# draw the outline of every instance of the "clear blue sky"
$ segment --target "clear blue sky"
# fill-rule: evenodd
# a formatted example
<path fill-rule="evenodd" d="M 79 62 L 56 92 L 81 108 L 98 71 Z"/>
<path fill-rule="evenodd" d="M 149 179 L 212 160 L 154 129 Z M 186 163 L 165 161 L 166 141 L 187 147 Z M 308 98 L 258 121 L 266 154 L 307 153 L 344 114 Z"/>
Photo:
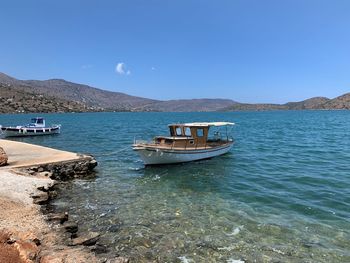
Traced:
<path fill-rule="evenodd" d="M 334 97 L 350 91 L 350 0 L 238 0 L 218 1 L 164 0 L 152 1 L 141 0 L 109 1 L 21 0 L 0 0 L 1 21 L 0 26 L 0 71 L 20 79 L 39 79 L 60 78 L 104 89 L 123 92 L 134 95 L 159 99 L 198 98 L 228 98 L 243 102 L 269 102 L 280 103 L 300 100 L 314 96 Z"/>

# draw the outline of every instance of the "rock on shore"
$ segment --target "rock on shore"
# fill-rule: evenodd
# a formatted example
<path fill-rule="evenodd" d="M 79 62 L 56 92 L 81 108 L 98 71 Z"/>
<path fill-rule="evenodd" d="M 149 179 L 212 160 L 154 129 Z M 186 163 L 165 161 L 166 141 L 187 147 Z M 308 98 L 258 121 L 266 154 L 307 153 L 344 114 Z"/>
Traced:
<path fill-rule="evenodd" d="M 0 166 L 2 166 L 6 165 L 8 160 L 8 156 L 7 155 L 2 147 L 0 147 Z"/>

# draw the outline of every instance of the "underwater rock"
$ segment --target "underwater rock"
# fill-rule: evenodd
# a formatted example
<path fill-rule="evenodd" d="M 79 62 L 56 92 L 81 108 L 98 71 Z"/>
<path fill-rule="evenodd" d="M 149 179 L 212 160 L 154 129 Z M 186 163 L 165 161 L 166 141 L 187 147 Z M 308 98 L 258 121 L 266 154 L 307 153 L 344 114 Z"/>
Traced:
<path fill-rule="evenodd" d="M 116 257 L 118 258 L 108 260 L 107 263 L 129 263 L 129 259 L 124 257 Z"/>
<path fill-rule="evenodd" d="M 108 230 L 110 232 L 118 232 L 121 226 L 120 224 L 114 224 L 110 226 L 109 225 Z"/>
<path fill-rule="evenodd" d="M 103 254 L 108 252 L 109 251 L 107 246 L 105 245 L 96 243 L 94 247 L 90 250 L 93 252 L 97 254 Z"/>
<path fill-rule="evenodd" d="M 68 212 L 66 212 L 62 213 L 50 214 L 48 217 L 48 221 L 57 221 L 61 223 L 59 224 L 62 224 L 67 221 L 68 221 Z"/>
<path fill-rule="evenodd" d="M 77 232 L 78 230 L 78 224 L 74 222 L 65 222 L 63 225 L 63 229 L 67 232 L 72 233 L 72 234 Z"/>
<path fill-rule="evenodd" d="M 96 232 L 89 232 L 85 234 L 72 240 L 72 241 L 71 245 L 73 246 L 82 245 L 87 246 L 91 246 L 95 244 L 99 239 L 100 238 L 100 234 Z"/>

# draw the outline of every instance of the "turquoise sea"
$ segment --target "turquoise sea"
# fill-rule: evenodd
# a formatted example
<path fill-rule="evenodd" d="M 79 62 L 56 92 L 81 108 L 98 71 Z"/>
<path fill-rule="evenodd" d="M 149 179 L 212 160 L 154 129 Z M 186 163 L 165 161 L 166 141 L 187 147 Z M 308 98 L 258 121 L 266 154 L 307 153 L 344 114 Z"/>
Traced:
<path fill-rule="evenodd" d="M 78 220 L 81 229 L 102 232 L 101 243 L 108 245 L 110 255 L 119 254 L 130 258 L 135 262 L 350 262 L 350 111 L 276 111 L 269 112 L 191 113 L 117 113 L 43 114 L 48 123 L 62 123 L 62 133 L 57 136 L 22 138 L 16 140 L 72 151 L 93 154 L 99 162 L 96 179 L 75 181 L 63 185 L 54 205 L 57 210 L 69 210 L 72 220 Z M 130 149 L 134 138 L 150 139 L 155 135 L 168 134 L 167 123 L 193 121 L 231 121 L 236 123 L 232 133 L 237 142 L 229 154 L 208 160 L 185 164 L 145 168 L 137 155 Z M 16 125 L 26 123 L 33 115 L 0 115 L 0 125 Z"/>

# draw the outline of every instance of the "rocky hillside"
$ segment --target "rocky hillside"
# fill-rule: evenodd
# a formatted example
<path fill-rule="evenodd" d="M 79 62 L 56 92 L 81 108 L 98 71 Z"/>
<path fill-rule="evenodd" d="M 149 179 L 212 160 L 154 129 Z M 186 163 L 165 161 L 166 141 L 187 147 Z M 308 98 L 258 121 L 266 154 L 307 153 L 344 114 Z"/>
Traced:
<path fill-rule="evenodd" d="M 14 87 L 9 84 L 5 85 L 0 83 L 0 113 L 17 113 L 40 112 L 44 113 L 55 112 L 81 112 L 98 111 L 103 110 L 95 107 L 88 107 L 84 104 L 72 101 L 70 101 L 44 95 L 37 94 L 35 93 L 25 92 L 19 88 L 18 89 Z"/>
<path fill-rule="evenodd" d="M 313 109 L 318 109 L 322 108 L 322 104 L 323 105 L 329 101 L 330 99 L 323 97 L 315 97 L 299 102 L 290 102 L 283 105 L 285 107 L 290 110 L 294 110 Z"/>
<path fill-rule="evenodd" d="M 333 99 L 329 99 L 324 97 L 316 97 L 298 102 L 289 102 L 285 104 L 253 104 L 241 103 L 226 99 L 202 99 L 176 100 L 162 101 L 128 95 L 123 93 L 108 91 L 81 84 L 74 83 L 59 79 L 53 79 L 41 81 L 35 80 L 18 80 L 0 72 L 0 113 L 27 112 L 75 112 L 98 111 L 157 111 L 180 112 L 203 111 L 241 111 L 248 110 L 252 111 L 261 110 L 300 110 L 323 109 L 350 109 L 350 93 L 348 93 Z"/>
<path fill-rule="evenodd" d="M 137 110 L 142 111 L 160 111 L 162 112 L 166 111 L 175 112 L 189 112 L 198 111 L 202 112 L 213 111 L 217 111 L 222 109 L 233 105 L 237 103 L 231 100 L 225 99 L 193 99 L 191 100 L 176 100 L 162 101 L 154 103 L 138 108 Z"/>
<path fill-rule="evenodd" d="M 50 100 L 60 102 L 64 101 L 69 102 L 77 106 L 72 111 L 81 111 L 80 106 L 89 111 L 141 111 L 215 111 L 233 105 L 235 102 L 223 99 L 208 99 L 182 100 L 162 101 L 132 96 L 118 92 L 113 92 L 99 89 L 85 85 L 70 82 L 60 79 L 53 79 L 41 81 L 35 80 L 18 80 L 0 72 L 0 83 L 3 87 L 7 87 L 17 93 L 17 96 L 21 96 L 18 93 L 39 95 Z M 33 105 L 30 112 L 42 110 Z M 0 90 L 0 97 L 3 92 L 5 91 Z M 6 107 L 4 110 L 10 109 Z"/>
<path fill-rule="evenodd" d="M 350 109 L 350 93 L 347 93 L 343 95 L 335 98 L 331 100 L 329 100 L 325 103 L 322 106 L 323 109 Z"/>
<path fill-rule="evenodd" d="M 319 110 L 323 109 L 327 110 L 340 109 L 350 109 L 350 93 L 348 93 L 333 99 L 322 97 L 316 97 L 308 99 L 303 101 L 297 102 L 289 102 L 285 104 L 252 104 L 238 103 L 231 106 L 225 108 L 223 111 L 244 111 L 277 110 Z"/>
<path fill-rule="evenodd" d="M 18 80 L 0 72 L 0 83 L 14 87 L 23 91 L 47 96 L 60 99 L 77 102 L 86 105 L 86 107 L 102 108 L 106 110 L 126 111 L 155 102 L 157 101 L 154 100 L 132 96 L 123 93 L 107 91 L 80 84 L 70 82 L 60 79 L 53 79 L 41 81 L 35 80 Z"/>

